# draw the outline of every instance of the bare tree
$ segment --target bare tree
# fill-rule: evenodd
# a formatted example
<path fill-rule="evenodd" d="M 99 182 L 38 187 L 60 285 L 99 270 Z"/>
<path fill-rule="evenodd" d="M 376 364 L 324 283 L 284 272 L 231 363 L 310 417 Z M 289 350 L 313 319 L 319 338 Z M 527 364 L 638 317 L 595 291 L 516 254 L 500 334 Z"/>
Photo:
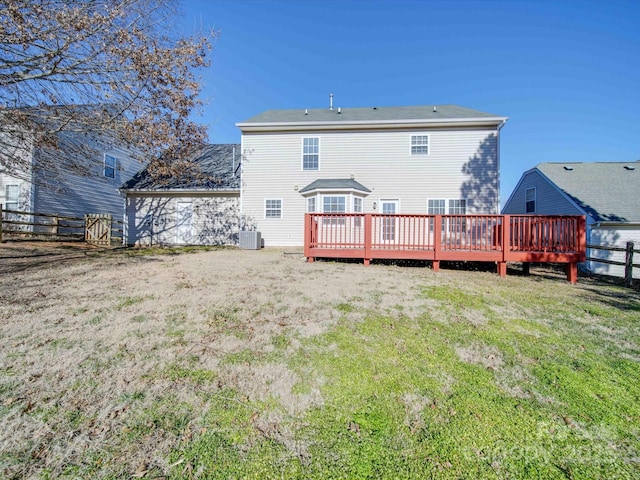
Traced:
<path fill-rule="evenodd" d="M 0 0 L 0 171 L 14 173 L 24 169 L 32 147 L 61 152 L 63 143 L 66 163 L 74 164 L 87 155 L 86 149 L 101 149 L 107 143 L 131 146 L 145 160 L 162 158 L 176 160 L 175 165 L 185 165 L 180 160 L 189 145 L 196 145 L 206 140 L 206 129 L 190 120 L 190 113 L 202 104 L 199 98 L 200 84 L 195 72 L 208 66 L 214 31 L 188 37 L 178 35 L 172 22 L 176 17 L 178 4 L 172 0 Z M 152 173 L 171 176 L 174 162 L 156 160 L 151 169 Z M 50 160 L 51 165 L 36 165 L 44 170 L 54 168 L 56 160 Z"/>

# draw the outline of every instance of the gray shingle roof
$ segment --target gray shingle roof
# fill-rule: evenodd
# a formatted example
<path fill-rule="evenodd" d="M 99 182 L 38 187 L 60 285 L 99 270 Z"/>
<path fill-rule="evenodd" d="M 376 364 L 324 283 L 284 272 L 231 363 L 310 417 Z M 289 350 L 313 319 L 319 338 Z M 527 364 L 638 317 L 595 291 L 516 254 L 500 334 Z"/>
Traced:
<path fill-rule="evenodd" d="M 240 190 L 240 176 L 239 167 L 241 156 L 241 146 L 237 144 L 215 144 L 213 145 L 206 145 L 196 151 L 187 159 L 199 166 L 201 175 L 186 177 L 153 178 L 146 168 L 139 172 L 120 188 L 124 190 L 151 190 L 155 191 L 190 190 Z"/>
<path fill-rule="evenodd" d="M 640 222 L 640 161 L 632 162 L 563 163 L 541 163 L 535 167 L 541 172 L 574 201 L 579 206 L 598 222 Z"/>
<path fill-rule="evenodd" d="M 423 120 L 480 119 L 488 119 L 495 118 L 497 124 L 507 119 L 505 117 L 454 105 L 432 105 L 430 106 L 379 107 L 350 108 L 312 109 L 269 110 L 238 124 L 273 123 L 333 122 L 398 121 Z"/>
<path fill-rule="evenodd" d="M 369 194 L 372 191 L 353 179 L 318 179 L 301 189 L 298 193 L 305 193 L 311 191 L 320 189 L 341 190 L 358 190 Z"/>

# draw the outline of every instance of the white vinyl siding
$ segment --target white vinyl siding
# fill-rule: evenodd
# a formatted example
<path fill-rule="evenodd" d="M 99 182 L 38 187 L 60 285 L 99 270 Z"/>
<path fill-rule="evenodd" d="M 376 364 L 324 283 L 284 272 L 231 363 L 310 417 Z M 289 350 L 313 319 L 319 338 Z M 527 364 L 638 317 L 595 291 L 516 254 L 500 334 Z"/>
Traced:
<path fill-rule="evenodd" d="M 525 213 L 536 213 L 536 191 L 535 187 L 532 188 L 528 188 L 525 193 Z"/>
<path fill-rule="evenodd" d="M 303 140 L 303 145 L 302 166 L 303 170 L 319 170 L 319 137 L 304 137 Z"/>
<path fill-rule="evenodd" d="M 282 218 L 282 199 L 265 199 L 265 211 L 264 218 L 269 219 Z"/>
<path fill-rule="evenodd" d="M 239 194 L 233 193 L 208 192 L 191 197 L 182 197 L 138 194 L 126 196 L 126 243 L 130 245 L 173 245 L 180 236 L 177 232 L 180 228 L 178 210 L 185 210 L 185 204 L 191 204 L 190 239 L 188 243 L 202 245 L 238 245 L 240 230 L 252 226 L 245 223 L 239 213 Z"/>
<path fill-rule="evenodd" d="M 426 134 L 419 135 L 411 135 L 411 155 L 429 155 L 429 136 Z"/>
<path fill-rule="evenodd" d="M 466 198 L 467 213 L 495 213 L 498 209 L 498 180 L 497 137 L 493 129 L 439 129 L 429 133 L 430 145 L 429 162 L 425 162 L 423 156 L 410 154 L 408 142 L 412 131 L 322 131 L 321 144 L 321 172 L 300 170 L 302 138 L 312 137 L 315 132 L 304 133 L 296 132 L 243 132 L 242 149 L 245 157 L 242 164 L 242 213 L 255 220 L 266 246 L 301 246 L 304 238 L 304 214 L 307 210 L 307 200 L 298 191 L 318 179 L 346 179 L 351 177 L 376 193 L 363 194 L 363 211 L 374 211 L 373 202 L 383 198 L 402 198 L 402 211 L 408 213 L 425 213 L 425 188 L 429 188 L 429 197 L 437 199 Z M 277 194 L 287 209 L 285 217 L 278 223 L 264 220 L 264 199 Z M 322 208 L 322 199 L 318 197 L 317 212 Z"/>

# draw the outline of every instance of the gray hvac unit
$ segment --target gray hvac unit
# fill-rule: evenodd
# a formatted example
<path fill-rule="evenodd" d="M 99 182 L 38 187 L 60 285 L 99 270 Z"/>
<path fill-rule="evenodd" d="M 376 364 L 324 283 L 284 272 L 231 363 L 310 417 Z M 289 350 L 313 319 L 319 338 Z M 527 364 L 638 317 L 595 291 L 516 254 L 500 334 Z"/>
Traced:
<path fill-rule="evenodd" d="M 240 231 L 240 249 L 248 249 L 257 250 L 261 248 L 261 233 L 258 231 Z"/>

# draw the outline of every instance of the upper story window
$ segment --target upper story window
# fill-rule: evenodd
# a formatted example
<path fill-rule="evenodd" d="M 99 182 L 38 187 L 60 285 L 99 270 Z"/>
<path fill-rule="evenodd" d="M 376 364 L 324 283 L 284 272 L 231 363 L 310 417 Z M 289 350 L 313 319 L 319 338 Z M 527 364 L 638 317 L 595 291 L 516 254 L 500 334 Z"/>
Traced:
<path fill-rule="evenodd" d="M 116 157 L 110 156 L 112 155 L 105 154 L 104 159 L 104 176 L 108 178 L 115 178 L 116 167 L 117 165 L 117 161 Z"/>
<path fill-rule="evenodd" d="M 303 140 L 303 156 L 302 160 L 303 170 L 319 170 L 319 137 L 304 137 Z"/>
<path fill-rule="evenodd" d="M 429 155 L 429 135 L 411 135 L 411 155 Z"/>
<path fill-rule="evenodd" d="M 282 199 L 265 199 L 265 218 L 282 218 Z"/>
<path fill-rule="evenodd" d="M 5 190 L 5 208 L 8 210 L 17 210 L 19 203 L 19 185 L 6 185 Z"/>
<path fill-rule="evenodd" d="M 535 186 L 534 188 L 530 188 L 525 191 L 526 213 L 535 213 L 536 211 L 536 191 Z"/>

